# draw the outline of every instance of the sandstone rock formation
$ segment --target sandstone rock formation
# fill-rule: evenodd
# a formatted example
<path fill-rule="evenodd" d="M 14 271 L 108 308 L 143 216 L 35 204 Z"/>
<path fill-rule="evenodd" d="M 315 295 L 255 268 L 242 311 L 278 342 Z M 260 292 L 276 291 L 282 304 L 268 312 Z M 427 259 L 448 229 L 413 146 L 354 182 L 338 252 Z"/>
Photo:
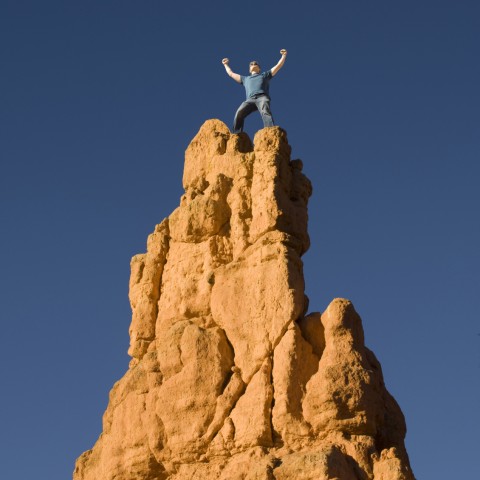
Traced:
<path fill-rule="evenodd" d="M 130 298 L 133 314 L 130 330 L 132 363 L 124 377 L 114 385 L 103 421 L 103 432 L 94 447 L 77 459 L 74 480 L 251 479 L 413 480 L 404 444 L 405 422 L 398 405 L 385 389 L 381 369 L 373 353 L 364 346 L 362 323 L 349 300 L 335 299 L 323 314 L 307 312 L 301 256 L 308 248 L 307 202 L 311 192 L 311 182 L 303 175 L 301 160 L 292 160 L 285 131 L 275 126 L 257 132 L 253 146 L 246 134 L 232 135 L 222 121 L 206 121 L 186 151 L 183 181 L 185 192 L 177 209 L 157 226 L 148 239 L 146 253 L 134 256 L 131 263 Z"/>

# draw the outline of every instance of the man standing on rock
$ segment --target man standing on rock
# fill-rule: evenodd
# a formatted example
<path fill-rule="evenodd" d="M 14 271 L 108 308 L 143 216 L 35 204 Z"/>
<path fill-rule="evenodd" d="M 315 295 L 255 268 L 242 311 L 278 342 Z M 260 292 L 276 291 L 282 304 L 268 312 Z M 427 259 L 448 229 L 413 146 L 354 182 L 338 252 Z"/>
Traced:
<path fill-rule="evenodd" d="M 286 49 L 280 50 L 281 58 L 277 64 L 269 70 L 262 73 L 259 63 L 255 61 L 250 62 L 249 66 L 250 76 L 242 76 L 233 72 L 229 66 L 229 59 L 225 57 L 222 61 L 228 75 L 237 82 L 244 85 L 246 92 L 246 100 L 239 107 L 235 115 L 233 130 L 234 133 L 242 132 L 245 118 L 255 110 L 259 111 L 263 121 L 264 127 L 274 126 L 273 118 L 270 109 L 269 84 L 271 78 L 278 72 L 285 62 L 287 54 Z"/>

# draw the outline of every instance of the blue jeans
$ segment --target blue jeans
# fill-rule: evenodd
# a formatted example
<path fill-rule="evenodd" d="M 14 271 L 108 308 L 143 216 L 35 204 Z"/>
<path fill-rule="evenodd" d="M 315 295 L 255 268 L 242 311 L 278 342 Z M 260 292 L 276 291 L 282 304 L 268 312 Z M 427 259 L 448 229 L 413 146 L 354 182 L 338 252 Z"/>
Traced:
<path fill-rule="evenodd" d="M 242 132 L 245 118 L 257 109 L 260 113 L 263 121 L 264 127 L 274 126 L 273 118 L 270 109 L 270 99 L 266 94 L 249 98 L 240 105 L 235 115 L 233 129 L 234 134 Z"/>

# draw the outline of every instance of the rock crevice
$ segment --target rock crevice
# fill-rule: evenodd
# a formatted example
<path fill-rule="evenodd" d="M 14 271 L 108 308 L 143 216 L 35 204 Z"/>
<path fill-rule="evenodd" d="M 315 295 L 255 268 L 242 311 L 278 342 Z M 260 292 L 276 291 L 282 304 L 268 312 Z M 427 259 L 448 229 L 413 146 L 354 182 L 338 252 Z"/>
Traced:
<path fill-rule="evenodd" d="M 124 377 L 113 386 L 103 423 L 103 432 L 93 448 L 77 459 L 73 480 L 245 479 L 325 479 L 413 480 L 404 444 L 405 424 L 400 408 L 385 388 L 381 367 L 372 352 L 365 348 L 361 320 L 350 301 L 336 298 L 324 313 L 307 313 L 308 299 L 305 295 L 302 256 L 309 247 L 307 203 L 312 193 L 311 183 L 302 172 L 302 160 L 292 160 L 286 132 L 278 127 L 265 128 L 256 134 L 253 144 L 246 134 L 233 135 L 220 120 L 208 120 L 186 149 L 183 182 L 185 192 L 177 209 L 154 229 L 147 242 L 147 252 L 132 258 L 129 296 L 132 309 L 129 355 L 133 358 Z"/>

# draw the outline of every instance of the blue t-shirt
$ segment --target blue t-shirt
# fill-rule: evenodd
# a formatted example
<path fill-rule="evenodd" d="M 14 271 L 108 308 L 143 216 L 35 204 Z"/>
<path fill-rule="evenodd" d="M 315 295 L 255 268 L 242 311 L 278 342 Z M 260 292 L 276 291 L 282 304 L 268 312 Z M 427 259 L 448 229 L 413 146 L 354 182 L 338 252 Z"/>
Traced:
<path fill-rule="evenodd" d="M 269 83 L 272 76 L 271 70 L 270 70 L 257 74 L 253 74 L 249 76 L 241 76 L 241 82 L 244 86 L 246 91 L 246 97 L 247 99 L 255 95 L 264 94 L 268 96 L 269 94 Z"/>

